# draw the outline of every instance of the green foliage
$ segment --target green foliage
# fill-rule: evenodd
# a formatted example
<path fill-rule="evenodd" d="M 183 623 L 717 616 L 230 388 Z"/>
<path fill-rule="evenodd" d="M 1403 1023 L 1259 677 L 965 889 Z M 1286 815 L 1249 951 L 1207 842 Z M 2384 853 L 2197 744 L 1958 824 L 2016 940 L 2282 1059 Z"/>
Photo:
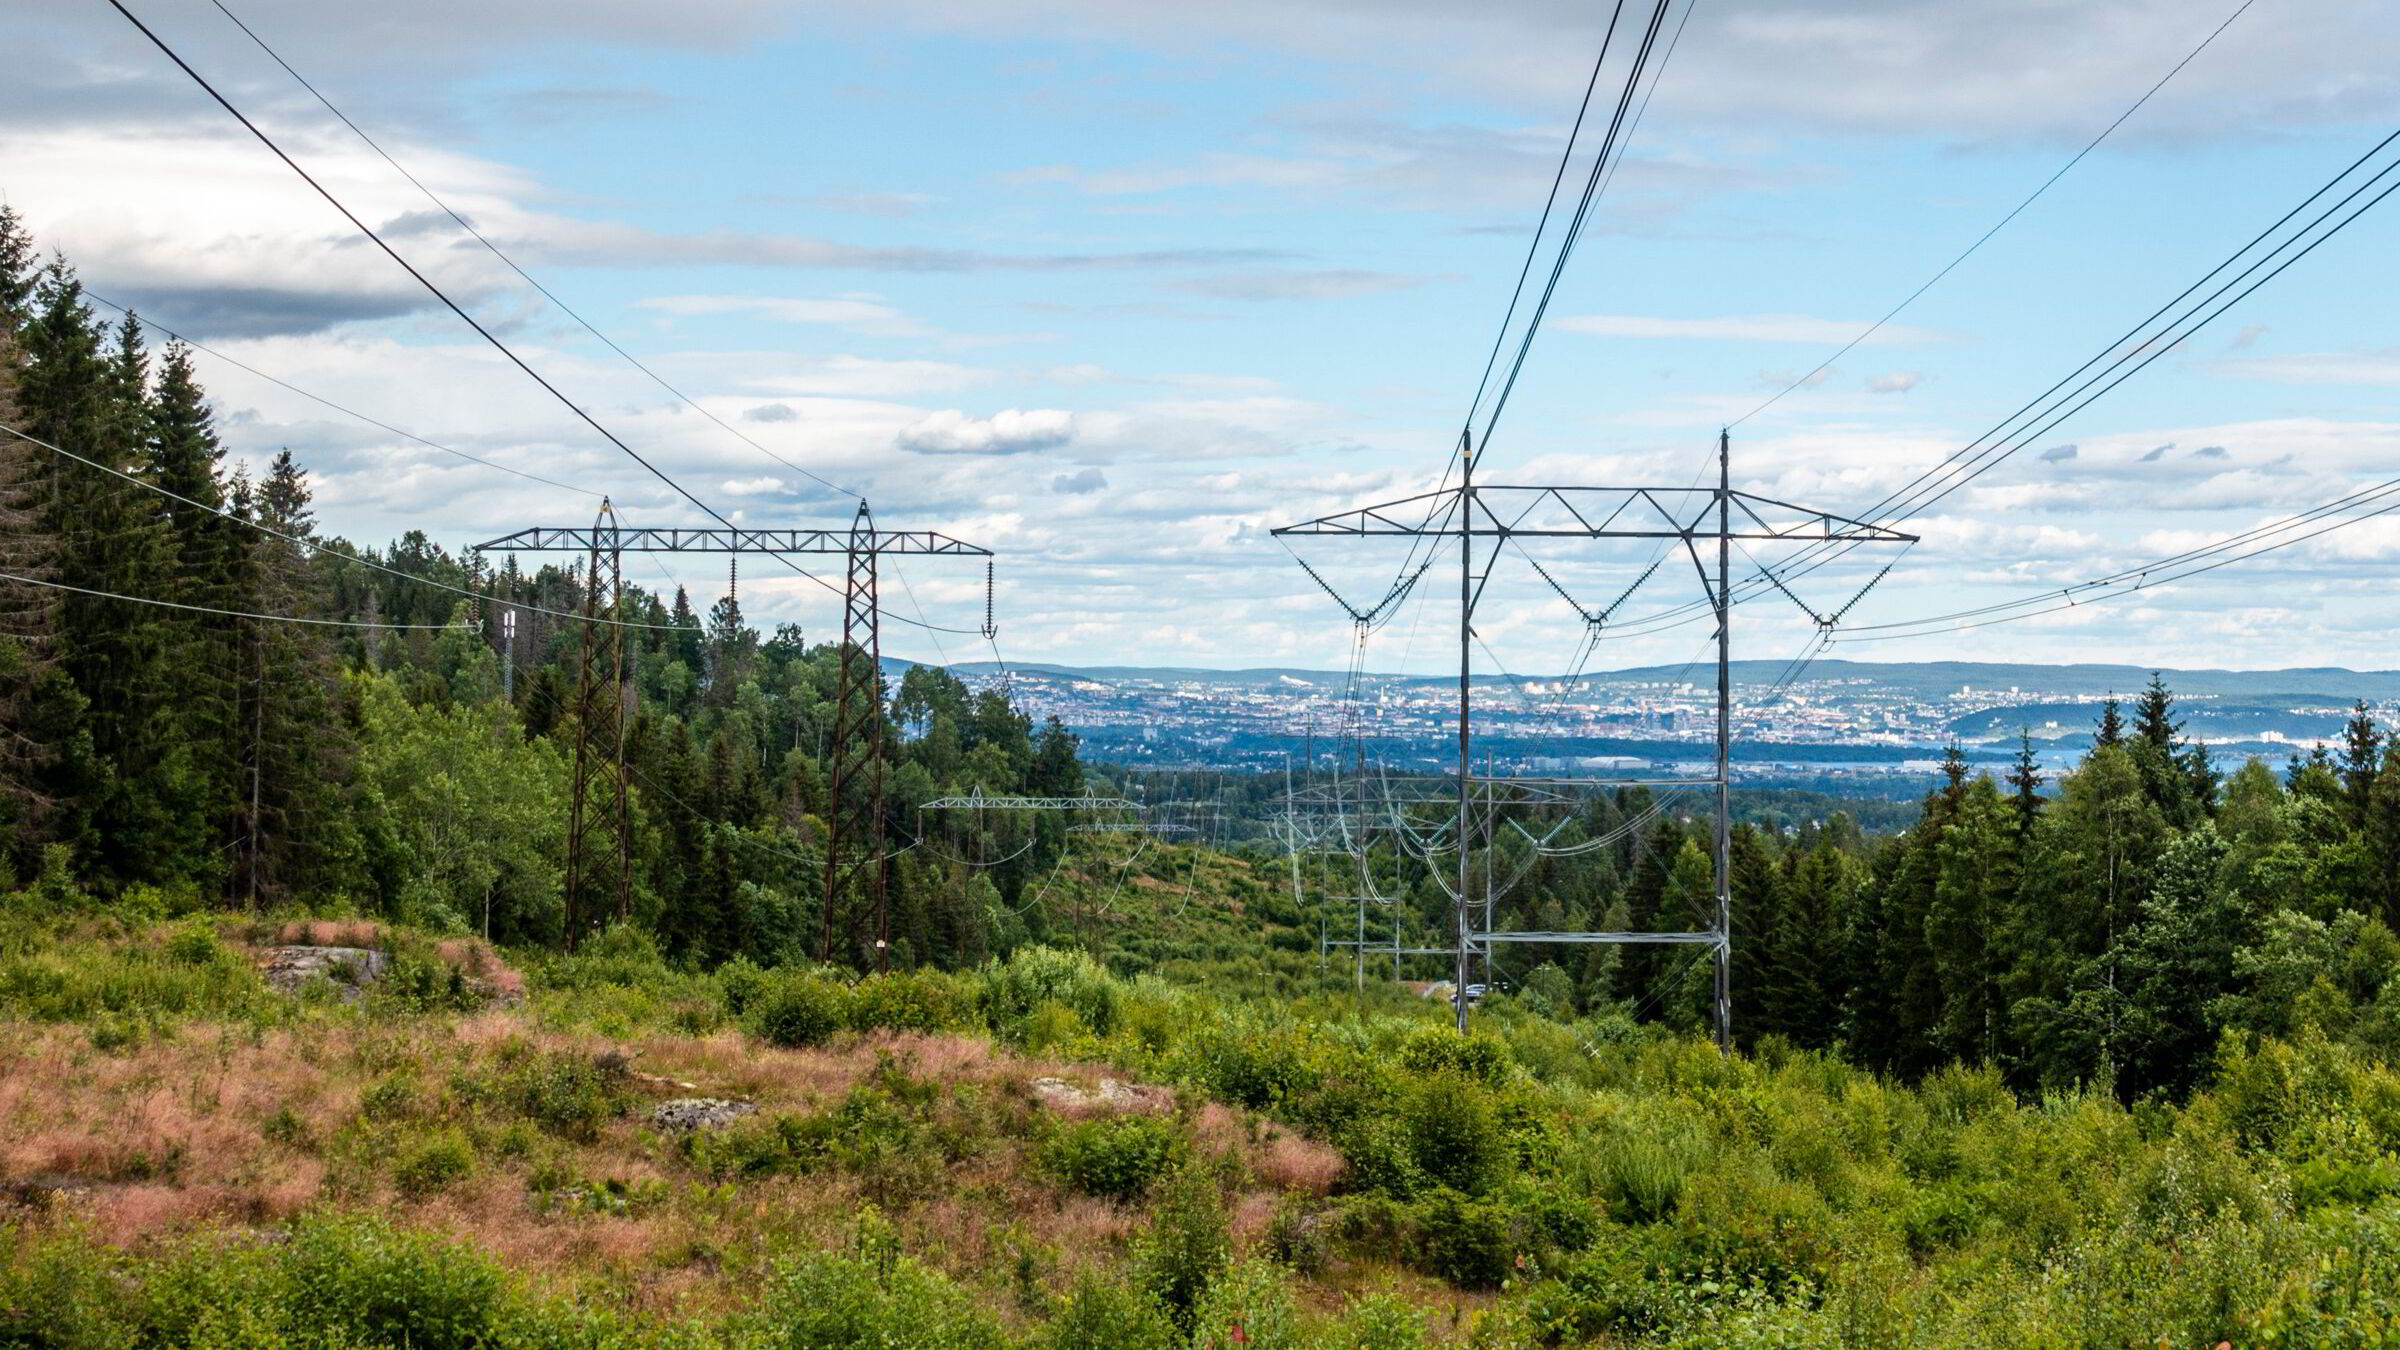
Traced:
<path fill-rule="evenodd" d="M 849 991 L 848 1024 L 858 1031 L 884 1030 L 942 1032 L 964 1029 L 976 1020 L 976 989 L 966 980 L 933 971 L 912 971 L 876 975 L 860 981 Z"/>
<path fill-rule="evenodd" d="M 981 1001 L 985 1017 L 996 1033 L 1019 1042 L 1025 1040 L 1038 1012 L 1047 1005 L 1070 1011 L 1083 1030 L 1102 1038 L 1115 1031 L 1121 1000 L 1120 983 L 1088 955 L 1042 947 L 1025 947 L 984 968 Z"/>
<path fill-rule="evenodd" d="M 1170 1118 L 1139 1114 L 1125 1114 L 1060 1125 L 1041 1146 L 1042 1167 L 1061 1182 L 1084 1193 L 1119 1200 L 1133 1200 L 1144 1193 L 1189 1151 L 1181 1128 Z"/>
<path fill-rule="evenodd" d="M 417 1199 L 435 1193 L 468 1176 L 475 1170 L 477 1155 L 463 1132 L 455 1127 L 446 1127 L 427 1134 L 402 1148 L 393 1162 L 394 1181 L 403 1194 Z"/>
<path fill-rule="evenodd" d="M 1179 1329 L 1191 1334 L 1202 1297 L 1227 1266 L 1232 1253 L 1229 1221 L 1215 1181 L 1203 1168 L 1187 1165 L 1168 1179 L 1154 1207 L 1152 1224 L 1139 1243 L 1137 1266 L 1143 1288 L 1167 1311 Z"/>
<path fill-rule="evenodd" d="M 1099 1346 L 1125 1350 L 1169 1350 L 1185 1343 L 1165 1310 L 1153 1297 L 1128 1285 L 1087 1273 L 1058 1303 L 1036 1344 L 1044 1350 L 1098 1350 Z"/>
<path fill-rule="evenodd" d="M 532 1054 L 508 1073 L 503 1086 L 505 1098 L 518 1113 L 546 1130 L 576 1140 L 591 1140 L 605 1122 L 622 1114 L 628 1102 L 622 1073 L 606 1068 L 586 1056 L 552 1052 Z"/>
<path fill-rule="evenodd" d="M 817 1254 L 782 1263 L 769 1278 L 763 1306 L 748 1328 L 749 1344 L 807 1350 L 860 1350 L 904 1346 L 916 1350 L 983 1350 L 1009 1341 L 995 1322 L 966 1291 L 907 1257 L 882 1253 L 866 1256 Z"/>
<path fill-rule="evenodd" d="M 1405 1108 L 1412 1160 L 1418 1170 L 1437 1184 L 1470 1195 L 1480 1194 L 1496 1183 L 1509 1163 L 1509 1150 L 1490 1087 L 1456 1069 L 1445 1069 L 1421 1076 L 1410 1093 Z"/>
<path fill-rule="evenodd" d="M 50 925 L 19 920 L 0 925 L 0 1014 L 35 1021 L 67 1022 L 114 1018 L 119 1025 L 205 1017 L 238 1018 L 265 1016 L 275 1004 L 256 968 L 223 944 L 206 925 L 190 924 L 174 929 L 162 940 L 123 938 L 76 942 L 57 941 Z"/>
<path fill-rule="evenodd" d="M 850 997 L 844 987 L 822 977 L 808 974 L 786 973 L 768 983 L 748 1000 L 744 1021 L 751 1033 L 774 1045 L 790 1048 L 818 1045 L 850 1023 Z"/>

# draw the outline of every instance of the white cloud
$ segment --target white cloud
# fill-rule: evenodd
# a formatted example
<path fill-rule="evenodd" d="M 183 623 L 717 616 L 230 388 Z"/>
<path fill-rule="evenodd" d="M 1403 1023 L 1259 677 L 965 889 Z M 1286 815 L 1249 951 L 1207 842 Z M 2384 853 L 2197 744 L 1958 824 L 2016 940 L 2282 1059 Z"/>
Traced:
<path fill-rule="evenodd" d="M 894 439 L 899 448 L 923 454 L 963 454 L 1006 455 L 1060 447 L 1075 437 L 1074 414 L 1056 409 L 1019 410 L 1010 408 L 987 418 L 975 418 L 957 410 L 935 411 L 902 431 Z"/>
<path fill-rule="evenodd" d="M 638 302 L 639 307 L 677 316 L 749 315 L 782 323 L 837 326 L 881 336 L 930 336 L 933 330 L 878 297 L 789 298 L 719 295 L 682 295 L 651 298 Z"/>
<path fill-rule="evenodd" d="M 788 490 L 785 481 L 777 477 L 764 475 L 752 478 L 726 480 L 720 484 L 720 490 L 727 495 L 738 496 L 757 496 L 779 494 Z"/>
<path fill-rule="evenodd" d="M 1867 385 L 1869 391 L 1875 393 L 1907 393 L 1922 383 L 1924 377 L 1920 372 L 1906 371 L 1886 374 L 1869 378 Z"/>
<path fill-rule="evenodd" d="M 2387 387 L 2400 385 L 2400 346 L 2368 351 L 2311 353 L 2210 362 L 2205 369 L 2216 375 L 2294 384 L 2343 384 Z"/>

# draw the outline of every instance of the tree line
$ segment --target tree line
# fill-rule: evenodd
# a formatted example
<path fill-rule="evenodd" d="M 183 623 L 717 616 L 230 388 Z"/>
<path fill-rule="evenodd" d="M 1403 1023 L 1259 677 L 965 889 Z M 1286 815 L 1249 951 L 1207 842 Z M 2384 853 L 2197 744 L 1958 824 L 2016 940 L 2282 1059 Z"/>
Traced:
<path fill-rule="evenodd" d="M 2225 776 L 2182 730 L 2171 690 L 2155 676 L 2129 711 L 2110 699 L 2080 763 L 2048 784 L 2026 740 L 2008 773 L 1973 775 L 1955 750 L 1906 829 L 1872 838 L 1842 816 L 1779 830 L 1740 823 L 1732 833 L 1736 1037 L 1749 1047 L 1771 1041 L 1838 1050 L 1859 1064 L 1912 1077 L 1959 1061 L 1999 1066 L 2023 1090 L 2107 1082 L 2127 1097 L 2184 1093 L 2203 1080 L 2226 1032 L 2290 1033 L 2303 1024 L 2400 1051 L 2400 938 L 2400 743 L 2359 703 L 2338 746 L 2292 759 L 2281 772 L 2254 758 Z M 1502 844 L 1501 872 L 1525 864 L 1528 881 L 1502 904 L 1503 927 L 1673 930 L 1706 927 L 1714 890 L 1705 818 L 1673 813 L 1592 857 L 1529 858 L 1523 839 Z M 1521 994 L 1562 1010 L 1616 1010 L 1697 1030 L 1706 1024 L 1711 974 L 1706 956 L 1664 949 L 1600 947 L 1521 970 Z M 1633 791 L 1592 805 L 1557 847 L 1605 833 L 1655 804 Z"/>
<path fill-rule="evenodd" d="M 135 315 L 103 321 L 65 258 L 43 258 L 18 215 L 0 207 L 0 422 L 23 435 L 0 435 L 0 858 L 21 882 L 40 874 L 100 896 L 166 905 L 341 908 L 521 943 L 567 942 L 561 871 L 575 726 L 583 569 L 456 556 L 414 530 L 380 550 L 319 533 L 309 474 L 287 449 L 254 474 L 229 459 L 188 346 L 151 347 Z M 628 728 L 634 915 L 678 959 L 776 961 L 816 955 L 838 649 L 787 625 L 762 635 L 729 592 L 701 615 L 680 585 L 669 596 L 627 586 L 625 676 L 636 712 Z M 954 792 L 1073 794 L 1084 787 L 1075 738 L 1055 721 L 1037 729 L 1000 689 L 973 690 L 943 670 L 914 666 L 877 697 L 884 718 L 893 951 L 900 963 L 971 964 L 1001 944 L 1041 936 L 1043 915 L 1020 898 L 1065 847 L 1060 825 L 1020 820 L 970 822 L 948 856 L 910 848 L 921 802 Z M 513 644 L 496 618 L 516 610 Z"/>

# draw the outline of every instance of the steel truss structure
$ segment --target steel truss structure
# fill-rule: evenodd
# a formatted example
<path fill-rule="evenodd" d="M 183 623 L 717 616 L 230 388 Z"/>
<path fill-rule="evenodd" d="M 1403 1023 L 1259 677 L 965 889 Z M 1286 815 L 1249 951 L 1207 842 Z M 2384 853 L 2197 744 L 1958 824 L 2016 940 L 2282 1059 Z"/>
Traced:
<path fill-rule="evenodd" d="M 1451 889 L 1458 1030 L 1468 1029 L 1470 959 L 1505 943 L 1665 942 L 1708 946 L 1715 958 L 1714 1027 L 1721 1048 L 1731 1044 L 1730 750 L 1731 746 L 1731 550 L 1734 544 L 1913 543 L 1916 537 L 1873 524 L 1732 489 L 1729 433 L 1721 432 L 1717 443 L 1718 481 L 1714 487 L 1592 487 L 1479 484 L 1474 480 L 1475 446 L 1461 442 L 1458 486 L 1345 511 L 1275 529 L 1275 536 L 1357 539 L 1380 537 L 1456 539 L 1459 550 L 1457 766 L 1453 780 L 1456 886 Z M 1714 795 L 1714 912 L 1708 929 L 1686 933 L 1565 933 L 1492 930 L 1490 885 L 1481 901 L 1486 922 L 1478 929 L 1472 865 L 1476 800 L 1471 702 L 1475 608 L 1506 546 L 1526 539 L 1653 540 L 1679 544 L 1692 566 L 1716 623 L 1715 764 L 1710 778 L 1667 780 L 1677 785 L 1709 787 Z M 1598 613 L 1576 608 L 1596 630 L 1615 608 Z M 1615 780 L 1593 779 L 1586 786 L 1618 786 Z M 1546 571 L 1541 575 L 1571 601 Z M 1361 613 L 1343 602 L 1355 623 Z M 1713 568 L 1703 554 L 1713 544 Z"/>
<path fill-rule="evenodd" d="M 586 578 L 606 572 L 609 603 L 599 605 L 596 586 L 586 586 L 575 793 L 571 805 L 568 863 L 569 944 L 591 917 L 577 906 L 590 851 L 589 781 L 603 763 L 614 762 L 603 792 L 611 809 L 603 824 L 613 833 L 618 913 L 629 906 L 630 797 L 623 746 L 632 718 L 626 657 L 621 560 L 623 553 L 836 554 L 846 559 L 832 762 L 819 958 L 865 962 L 888 968 L 888 853 L 885 846 L 886 776 L 877 561 L 887 555 L 982 557 L 986 562 L 986 628 L 990 634 L 990 550 L 932 531 L 881 531 L 861 499 L 848 529 L 634 528 L 621 525 L 606 502 L 592 527 L 535 526 L 473 546 L 474 553 L 581 552 L 588 556 Z M 597 733 L 613 738 L 613 762 L 588 740 Z"/>

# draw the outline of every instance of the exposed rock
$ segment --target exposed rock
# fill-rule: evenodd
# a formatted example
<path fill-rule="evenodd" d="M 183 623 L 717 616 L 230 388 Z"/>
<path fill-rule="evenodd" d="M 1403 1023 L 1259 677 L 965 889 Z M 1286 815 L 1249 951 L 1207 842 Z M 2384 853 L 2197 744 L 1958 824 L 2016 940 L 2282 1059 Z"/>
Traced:
<path fill-rule="evenodd" d="M 268 948 L 259 957 L 264 975 L 270 986 L 287 993 L 297 993 L 315 981 L 329 981 L 339 988 L 344 1001 L 355 1001 L 367 985 L 382 977 L 390 966 L 389 954 L 369 948 L 297 945 Z"/>
<path fill-rule="evenodd" d="M 1068 1111 L 1102 1110 L 1116 1112 L 1162 1113 L 1172 1109 L 1174 1101 L 1172 1090 L 1162 1086 L 1127 1083 L 1103 1077 L 1095 1088 L 1085 1089 L 1060 1078 L 1047 1076 L 1032 1080 L 1029 1086 L 1038 1098 L 1055 1108 Z"/>
<path fill-rule="evenodd" d="M 63 1175 L 45 1174 L 0 1182 L 0 1203 L 14 1204 L 38 1210 L 63 1202 L 69 1197 L 93 1190 L 95 1184 L 85 1179 Z"/>
<path fill-rule="evenodd" d="M 651 1113 L 652 1123 L 659 1128 L 676 1131 L 688 1131 L 718 1127 L 757 1112 L 759 1108 L 755 1103 L 711 1098 L 681 1098 L 662 1102 Z"/>

